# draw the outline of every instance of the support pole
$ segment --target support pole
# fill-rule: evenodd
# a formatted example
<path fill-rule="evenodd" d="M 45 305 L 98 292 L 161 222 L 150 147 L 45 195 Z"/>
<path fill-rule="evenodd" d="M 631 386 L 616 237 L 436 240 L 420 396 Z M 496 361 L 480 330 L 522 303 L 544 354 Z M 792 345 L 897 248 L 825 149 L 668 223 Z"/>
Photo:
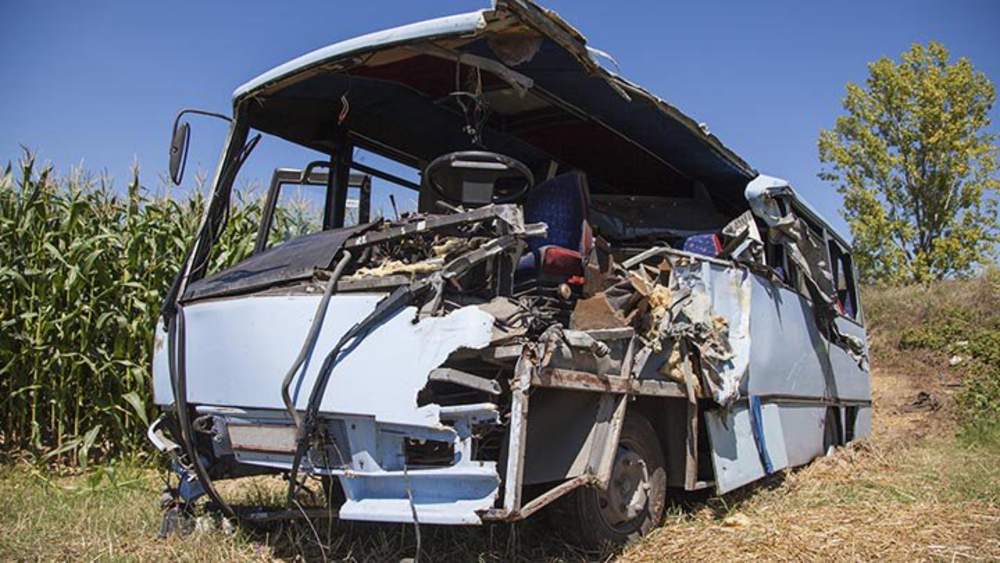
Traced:
<path fill-rule="evenodd" d="M 346 204 L 349 186 L 353 147 L 345 138 L 337 144 L 337 149 L 331 159 L 331 166 L 332 172 L 329 176 L 329 180 L 327 195 L 327 210 L 326 217 L 328 222 L 324 229 L 333 229 L 345 227 Z"/>

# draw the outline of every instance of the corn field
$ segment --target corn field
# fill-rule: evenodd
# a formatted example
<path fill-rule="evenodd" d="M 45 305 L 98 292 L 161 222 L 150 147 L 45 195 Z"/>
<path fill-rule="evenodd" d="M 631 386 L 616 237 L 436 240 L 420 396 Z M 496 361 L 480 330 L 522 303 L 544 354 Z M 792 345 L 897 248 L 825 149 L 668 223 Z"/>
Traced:
<path fill-rule="evenodd" d="M 85 465 L 88 459 L 133 453 L 145 448 L 145 425 L 152 414 L 149 376 L 153 331 L 162 299 L 192 239 L 207 201 L 199 192 L 181 199 L 150 196 L 135 174 L 124 192 L 113 189 L 106 180 L 78 171 L 57 179 L 49 167 L 39 168 L 29 153 L 16 166 L 8 164 L 0 177 L 0 426 L 0 449 Z M 243 258 L 251 251 L 261 209 L 258 201 L 241 201 L 233 207 L 224 233 L 213 255 L 213 270 Z"/>

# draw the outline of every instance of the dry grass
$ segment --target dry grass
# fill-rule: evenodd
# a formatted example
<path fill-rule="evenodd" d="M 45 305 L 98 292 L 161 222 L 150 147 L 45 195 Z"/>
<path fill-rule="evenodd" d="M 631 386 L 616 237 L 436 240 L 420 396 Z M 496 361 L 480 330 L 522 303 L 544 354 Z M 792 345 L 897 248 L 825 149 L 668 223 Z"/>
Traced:
<path fill-rule="evenodd" d="M 877 420 L 876 435 L 871 441 L 845 449 L 737 497 L 711 500 L 693 512 L 672 516 L 661 529 L 624 554 L 623 561 L 654 561 L 678 559 L 713 560 L 851 560 L 1000 559 L 1000 474 L 996 470 L 1000 451 L 960 446 L 951 433 L 915 431 L 936 423 L 941 413 L 887 414 Z"/>

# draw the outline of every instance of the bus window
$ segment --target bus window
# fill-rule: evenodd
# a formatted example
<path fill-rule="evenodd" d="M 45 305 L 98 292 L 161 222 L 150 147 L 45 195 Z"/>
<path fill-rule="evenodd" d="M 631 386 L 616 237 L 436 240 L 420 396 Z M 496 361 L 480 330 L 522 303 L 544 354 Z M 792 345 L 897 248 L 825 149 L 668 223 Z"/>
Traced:
<path fill-rule="evenodd" d="M 829 245 L 831 264 L 833 279 L 836 289 L 837 301 L 836 305 L 840 313 L 852 319 L 857 319 L 858 303 L 853 271 L 853 267 L 850 254 L 842 248 L 840 244 L 831 239 Z"/>

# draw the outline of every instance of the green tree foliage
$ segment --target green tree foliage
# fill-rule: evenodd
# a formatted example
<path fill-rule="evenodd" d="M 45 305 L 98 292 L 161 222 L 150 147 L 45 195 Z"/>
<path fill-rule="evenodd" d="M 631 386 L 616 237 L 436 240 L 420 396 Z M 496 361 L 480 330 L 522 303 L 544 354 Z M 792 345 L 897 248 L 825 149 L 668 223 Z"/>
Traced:
<path fill-rule="evenodd" d="M 995 87 L 982 72 L 977 72 L 965 57 L 951 64 L 948 49 L 932 41 L 927 47 L 916 43 L 897 62 L 884 57 L 869 65 L 869 76 L 864 86 L 849 82 L 843 104 L 847 114 L 837 118 L 834 129 L 820 132 L 819 156 L 825 166 L 819 177 L 834 184 L 844 198 L 843 215 L 852 229 L 857 267 L 864 281 L 885 283 L 920 282 L 970 274 L 994 255 L 999 240 L 997 194 L 998 149 L 995 135 L 988 132 L 990 110 L 995 100 Z"/>

